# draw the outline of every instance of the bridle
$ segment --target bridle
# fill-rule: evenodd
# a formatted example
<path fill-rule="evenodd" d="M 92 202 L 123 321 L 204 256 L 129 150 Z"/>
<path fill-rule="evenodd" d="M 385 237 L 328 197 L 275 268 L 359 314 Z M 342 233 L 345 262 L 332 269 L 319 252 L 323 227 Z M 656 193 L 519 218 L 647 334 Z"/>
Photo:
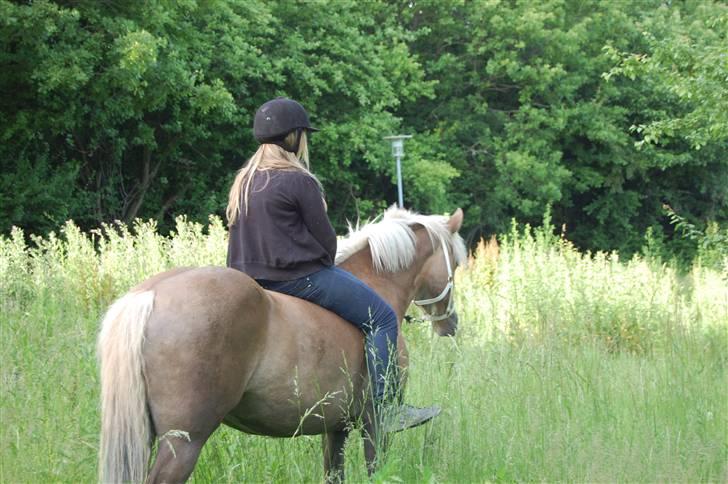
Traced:
<path fill-rule="evenodd" d="M 445 259 L 448 275 L 448 283 L 439 295 L 429 299 L 415 300 L 412 302 L 418 306 L 424 306 L 437 303 L 445 299 L 450 292 L 450 297 L 448 303 L 447 308 L 444 314 L 436 316 L 427 314 L 422 318 L 433 322 L 443 320 L 449 318 L 454 312 L 454 299 L 453 295 L 454 289 L 454 279 L 451 261 L 444 239 L 440 237 L 441 245 Z"/>

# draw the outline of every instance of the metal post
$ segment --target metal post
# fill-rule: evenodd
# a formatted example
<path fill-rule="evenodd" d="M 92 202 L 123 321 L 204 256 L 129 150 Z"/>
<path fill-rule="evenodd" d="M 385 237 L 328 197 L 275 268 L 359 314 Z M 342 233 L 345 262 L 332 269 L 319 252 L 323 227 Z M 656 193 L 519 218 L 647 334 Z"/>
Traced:
<path fill-rule="evenodd" d="M 398 189 L 398 204 L 399 208 L 404 208 L 403 203 L 403 186 L 402 182 L 401 163 L 401 157 L 397 155 L 396 160 L 397 177 Z"/>
<path fill-rule="evenodd" d="M 398 204 L 399 208 L 404 208 L 403 201 L 403 185 L 402 176 L 401 159 L 404 155 L 404 140 L 413 137 L 410 135 L 397 135 L 393 136 L 388 136 L 383 139 L 390 140 L 392 147 L 392 153 L 396 161 L 397 184 L 398 190 Z"/>

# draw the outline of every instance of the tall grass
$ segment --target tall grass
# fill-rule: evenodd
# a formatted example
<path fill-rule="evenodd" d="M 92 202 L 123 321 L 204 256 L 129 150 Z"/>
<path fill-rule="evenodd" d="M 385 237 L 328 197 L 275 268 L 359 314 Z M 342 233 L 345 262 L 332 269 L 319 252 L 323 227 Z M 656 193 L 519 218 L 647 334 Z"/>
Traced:
<path fill-rule="evenodd" d="M 649 259 L 620 260 L 617 254 L 583 254 L 548 231 L 515 227 L 498 242 L 479 245 L 467 270 L 459 270 L 456 285 L 460 330 L 456 338 L 435 338 L 426 325 L 412 324 L 404 326 L 412 358 L 407 400 L 416 404 L 440 403 L 445 413 L 430 425 L 398 434 L 375 482 L 580 481 L 728 481 L 728 274 L 695 265 L 687 274 Z M 177 265 L 224 264 L 226 232 L 217 218 L 205 227 L 179 219 L 172 237 L 158 236 L 154 222 L 138 223 L 131 230 L 111 225 L 86 235 L 69 222 L 56 234 L 27 244 L 20 230 L 0 240 L 0 482 L 87 482 L 95 480 L 98 439 L 98 380 L 94 350 L 99 318 L 112 300 L 149 275 Z M 322 479 L 320 438 L 274 439 L 250 436 L 222 427 L 205 447 L 192 479 L 196 482 L 316 482 Z M 354 436 L 347 446 L 347 476 L 354 482 L 367 481 L 360 441 Z"/>

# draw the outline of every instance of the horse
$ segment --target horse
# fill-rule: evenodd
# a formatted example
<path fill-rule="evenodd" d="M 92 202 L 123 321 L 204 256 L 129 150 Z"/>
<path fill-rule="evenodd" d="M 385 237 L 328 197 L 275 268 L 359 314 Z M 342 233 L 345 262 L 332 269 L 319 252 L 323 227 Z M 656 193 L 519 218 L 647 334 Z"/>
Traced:
<path fill-rule="evenodd" d="M 184 482 L 190 477 L 206 439 L 222 424 L 250 434 L 280 437 L 323 434 L 324 473 L 329 480 L 343 480 L 343 447 L 353 421 L 359 418 L 363 425 L 365 460 L 370 474 L 376 470 L 378 445 L 372 410 L 362 332 L 329 311 L 301 299 L 265 290 L 243 272 L 223 267 L 178 268 L 157 274 L 137 285 L 111 305 L 103 318 L 97 344 L 101 381 L 101 426 L 99 466 L 100 482 Z M 450 216 L 424 215 L 392 207 L 379 220 L 350 230 L 350 236 L 339 241 L 336 264 L 363 280 L 393 307 L 400 325 L 411 302 L 420 303 L 438 335 L 454 335 L 458 321 L 453 302 L 453 271 L 467 256 L 463 240 L 458 234 L 464 215 L 459 208 Z M 406 368 L 408 353 L 400 330 L 398 339 L 399 365 Z M 159 441 L 157 456 L 150 468 L 153 439 Z"/>

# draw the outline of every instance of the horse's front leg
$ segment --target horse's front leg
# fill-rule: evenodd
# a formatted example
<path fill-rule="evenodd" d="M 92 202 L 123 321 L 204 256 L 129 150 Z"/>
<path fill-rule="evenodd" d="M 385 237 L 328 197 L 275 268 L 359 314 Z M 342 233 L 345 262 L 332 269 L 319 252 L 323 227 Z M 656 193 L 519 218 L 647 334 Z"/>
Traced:
<path fill-rule="evenodd" d="M 328 483 L 340 483 L 344 481 L 344 447 L 346 439 L 349 433 L 348 429 L 343 430 L 334 431 L 323 434 L 323 443 L 324 465 L 325 481 Z"/>

